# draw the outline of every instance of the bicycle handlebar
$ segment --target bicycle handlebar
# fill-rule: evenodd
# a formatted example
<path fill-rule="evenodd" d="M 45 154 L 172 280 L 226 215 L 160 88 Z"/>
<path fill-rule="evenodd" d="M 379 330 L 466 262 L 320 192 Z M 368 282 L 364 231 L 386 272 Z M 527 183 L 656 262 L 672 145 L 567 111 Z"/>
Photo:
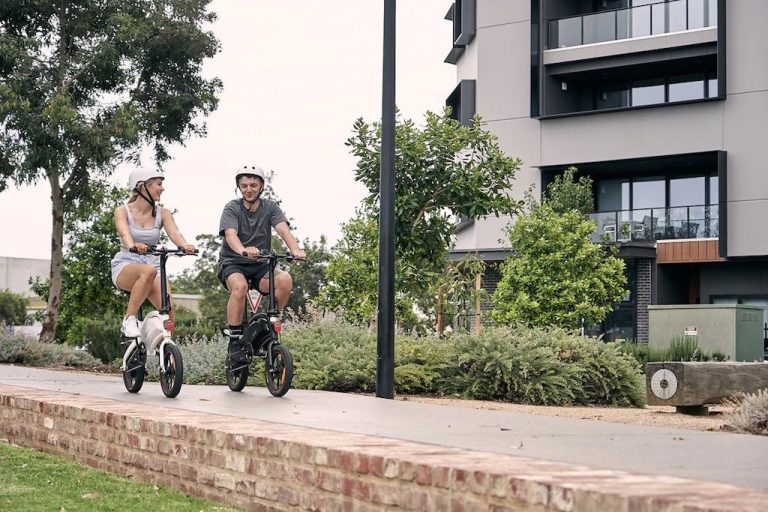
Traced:
<path fill-rule="evenodd" d="M 256 262 L 269 262 L 273 261 L 282 260 L 290 262 L 295 260 L 304 261 L 301 259 L 297 258 L 292 255 L 288 253 L 284 254 L 279 254 L 273 251 L 263 252 L 265 253 L 260 253 L 257 257 L 253 258 L 249 256 L 246 251 L 242 251 L 242 256 L 249 258 Z"/>
<path fill-rule="evenodd" d="M 185 256 L 192 255 L 198 255 L 199 251 L 196 249 L 192 252 L 186 252 L 180 248 L 170 249 L 166 247 L 162 246 L 148 246 L 148 250 L 143 253 L 139 253 L 135 246 L 134 246 L 129 249 L 130 252 L 138 254 L 142 254 L 161 255 L 165 254 L 168 255 Z"/>

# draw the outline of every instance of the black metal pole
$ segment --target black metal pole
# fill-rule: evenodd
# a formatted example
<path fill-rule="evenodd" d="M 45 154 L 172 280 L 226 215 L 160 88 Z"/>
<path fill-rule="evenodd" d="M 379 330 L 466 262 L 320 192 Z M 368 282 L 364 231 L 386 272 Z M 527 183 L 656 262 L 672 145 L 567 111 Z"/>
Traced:
<path fill-rule="evenodd" d="M 384 0 L 383 68 L 382 93 L 382 121 L 380 183 L 379 251 L 377 365 L 376 397 L 392 399 L 394 395 L 394 280 L 395 224 L 394 206 L 395 188 L 394 162 L 395 150 L 395 68 L 396 0 Z"/>

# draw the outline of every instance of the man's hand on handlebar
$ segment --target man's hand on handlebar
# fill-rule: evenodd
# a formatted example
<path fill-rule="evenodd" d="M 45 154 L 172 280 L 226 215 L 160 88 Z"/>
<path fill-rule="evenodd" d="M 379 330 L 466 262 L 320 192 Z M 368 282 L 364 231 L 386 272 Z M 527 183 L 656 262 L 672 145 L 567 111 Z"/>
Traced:
<path fill-rule="evenodd" d="M 306 260 L 306 254 L 304 250 L 299 249 L 295 251 L 291 251 L 291 253 L 294 258 L 294 259 L 303 261 Z"/>
<path fill-rule="evenodd" d="M 261 252 L 258 248 L 254 247 L 245 247 L 243 251 L 242 250 L 242 255 L 245 257 L 253 259 L 257 259 L 261 254 Z"/>

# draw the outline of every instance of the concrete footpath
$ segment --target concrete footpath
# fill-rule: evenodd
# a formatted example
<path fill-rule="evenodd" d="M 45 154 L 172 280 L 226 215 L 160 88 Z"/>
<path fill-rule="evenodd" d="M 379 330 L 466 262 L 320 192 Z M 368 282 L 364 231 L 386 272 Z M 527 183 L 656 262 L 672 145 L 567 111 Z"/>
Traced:
<path fill-rule="evenodd" d="M 248 387 L 243 393 L 233 393 L 224 386 L 199 386 L 185 385 L 177 399 L 165 399 L 157 382 L 146 382 L 141 392 L 135 396 L 126 392 L 120 376 L 88 374 L 71 371 L 55 371 L 0 365 L 0 395 L 12 395 L 22 388 L 56 393 L 55 397 L 69 396 L 92 397 L 126 404 L 126 408 L 134 411 L 143 406 L 148 410 L 174 409 L 233 418 L 259 423 L 268 422 L 274 428 L 280 424 L 317 430 L 320 438 L 331 432 L 358 434 L 374 438 L 398 440 L 488 454 L 497 454 L 625 472 L 656 477 L 673 477 L 709 482 L 717 482 L 754 490 L 761 496 L 768 488 L 768 437 L 630 425 L 497 411 L 471 409 L 383 399 L 367 396 L 293 389 L 283 398 L 272 398 L 264 388 Z M 736 507 L 721 510 L 761 510 Z M 765 494 L 765 510 L 768 510 L 768 494 Z"/>

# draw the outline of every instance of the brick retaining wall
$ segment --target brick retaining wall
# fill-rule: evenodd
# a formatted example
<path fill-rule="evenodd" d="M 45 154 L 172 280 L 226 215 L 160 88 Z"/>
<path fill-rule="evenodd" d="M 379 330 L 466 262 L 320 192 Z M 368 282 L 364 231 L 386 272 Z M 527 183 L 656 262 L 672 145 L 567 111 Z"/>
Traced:
<path fill-rule="evenodd" d="M 508 512 L 518 510 L 675 512 L 764 511 L 768 505 L 768 493 L 717 483 L 698 482 L 669 477 L 653 477 L 526 458 L 352 434 L 81 396 L 0 385 L 0 437 L 16 444 L 67 457 L 105 471 L 171 487 L 199 497 L 255 511 L 302 510 L 337 511 L 407 510 Z"/>

